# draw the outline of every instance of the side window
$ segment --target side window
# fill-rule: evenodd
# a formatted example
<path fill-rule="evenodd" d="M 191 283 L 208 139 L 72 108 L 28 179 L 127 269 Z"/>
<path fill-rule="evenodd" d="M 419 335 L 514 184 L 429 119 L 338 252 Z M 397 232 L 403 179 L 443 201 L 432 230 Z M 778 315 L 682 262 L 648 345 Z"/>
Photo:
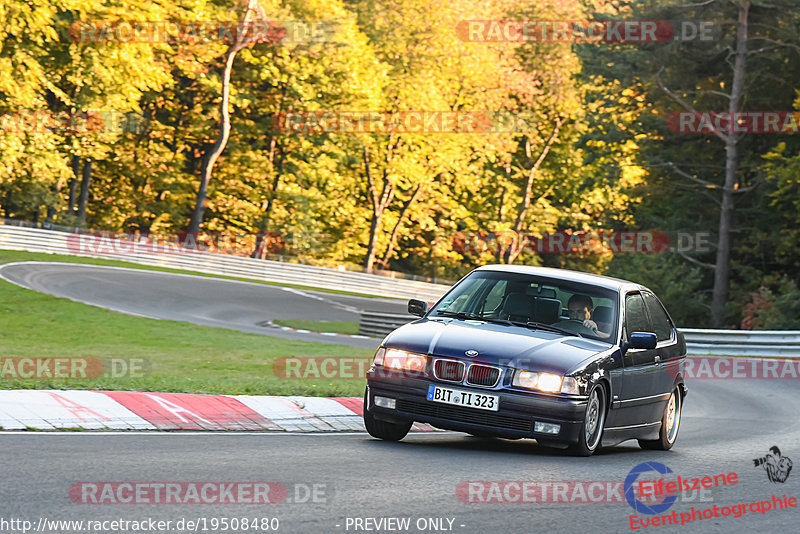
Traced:
<path fill-rule="evenodd" d="M 470 297 L 475 293 L 479 291 L 480 287 L 492 282 L 484 279 L 476 278 L 471 280 L 466 280 L 438 306 L 437 310 L 446 310 L 454 312 L 459 312 L 466 311 L 466 306 Z"/>
<path fill-rule="evenodd" d="M 661 303 L 653 294 L 645 292 L 643 294 L 649 314 L 652 320 L 654 331 L 657 337 L 658 341 L 662 341 L 669 340 L 672 335 L 672 326 L 668 316 Z"/>
<path fill-rule="evenodd" d="M 492 288 L 486 296 L 486 299 L 483 307 L 485 314 L 495 310 L 501 305 L 505 292 L 507 284 L 506 280 L 499 280 Z"/>
<path fill-rule="evenodd" d="M 640 294 L 635 293 L 626 295 L 625 304 L 625 322 L 628 341 L 630 341 L 631 332 L 653 332 L 645 310 L 644 300 Z"/>

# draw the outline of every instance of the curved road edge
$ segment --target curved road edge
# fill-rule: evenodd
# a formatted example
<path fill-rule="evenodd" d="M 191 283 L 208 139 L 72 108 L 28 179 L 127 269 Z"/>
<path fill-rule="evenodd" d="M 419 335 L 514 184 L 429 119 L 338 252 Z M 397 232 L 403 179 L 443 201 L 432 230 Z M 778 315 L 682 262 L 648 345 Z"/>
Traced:
<path fill-rule="evenodd" d="M 271 326 L 271 321 L 277 318 L 323 320 L 344 320 L 357 321 L 362 310 L 397 311 L 405 310 L 405 302 L 378 297 L 370 298 L 317 292 L 261 283 L 141 269 L 73 263 L 29 261 L 0 264 L 0 279 L 24 288 L 129 315 L 153 319 L 177 320 L 205 326 L 219 327 L 278 338 L 376 349 L 381 339 L 357 335 L 343 335 Z"/>

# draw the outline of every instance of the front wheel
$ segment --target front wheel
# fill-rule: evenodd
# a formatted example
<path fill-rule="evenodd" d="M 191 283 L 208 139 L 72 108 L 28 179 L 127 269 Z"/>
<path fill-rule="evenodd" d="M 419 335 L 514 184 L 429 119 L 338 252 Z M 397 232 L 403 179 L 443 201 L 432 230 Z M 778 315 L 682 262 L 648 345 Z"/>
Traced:
<path fill-rule="evenodd" d="M 680 391 L 677 386 L 672 393 L 663 414 L 659 434 L 659 438 L 655 440 L 638 440 L 640 447 L 644 449 L 655 450 L 668 450 L 672 448 L 677 438 L 681 420 L 682 400 Z"/>
<path fill-rule="evenodd" d="M 410 430 L 413 421 L 394 423 L 376 419 L 372 413 L 367 410 L 368 402 L 368 392 L 365 391 L 363 417 L 366 429 L 370 435 L 376 438 L 389 441 L 398 441 L 404 438 Z"/>
<path fill-rule="evenodd" d="M 582 425 L 578 443 L 570 446 L 570 452 L 578 456 L 591 456 L 599 447 L 601 442 L 605 421 L 606 411 L 606 399 L 605 388 L 601 382 L 594 386 L 590 392 Z"/>

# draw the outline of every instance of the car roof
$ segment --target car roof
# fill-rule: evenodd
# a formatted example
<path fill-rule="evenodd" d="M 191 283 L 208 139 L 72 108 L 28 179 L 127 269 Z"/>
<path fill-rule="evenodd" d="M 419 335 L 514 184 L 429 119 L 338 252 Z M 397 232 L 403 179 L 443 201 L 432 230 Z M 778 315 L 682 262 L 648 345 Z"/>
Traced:
<path fill-rule="evenodd" d="M 636 289 L 648 289 L 645 287 L 636 283 L 616 278 L 600 275 L 563 269 L 517 265 L 492 264 L 479 267 L 474 271 L 492 271 L 525 274 L 593 285 L 615 290 L 619 292 Z"/>

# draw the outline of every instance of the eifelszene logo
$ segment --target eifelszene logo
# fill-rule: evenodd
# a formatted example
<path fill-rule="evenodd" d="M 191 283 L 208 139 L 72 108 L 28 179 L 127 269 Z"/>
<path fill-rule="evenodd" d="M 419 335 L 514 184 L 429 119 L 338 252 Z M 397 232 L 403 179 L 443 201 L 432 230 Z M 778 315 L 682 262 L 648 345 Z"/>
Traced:
<path fill-rule="evenodd" d="M 774 483 L 784 483 L 790 474 L 792 467 L 792 460 L 785 456 L 782 456 L 778 446 L 773 446 L 769 449 L 769 453 L 763 457 L 753 459 L 754 467 L 762 467 L 766 470 L 768 479 Z"/>
<path fill-rule="evenodd" d="M 670 468 L 665 465 L 658 462 L 644 462 L 634 467 L 627 476 L 624 482 L 624 491 L 625 497 L 629 505 L 635 510 L 640 513 L 652 515 L 657 515 L 667 510 L 674 504 L 677 499 L 677 495 L 670 495 L 666 497 L 659 503 L 645 503 L 638 499 L 636 495 L 636 483 L 640 474 L 654 471 L 662 475 L 674 472 Z"/>

